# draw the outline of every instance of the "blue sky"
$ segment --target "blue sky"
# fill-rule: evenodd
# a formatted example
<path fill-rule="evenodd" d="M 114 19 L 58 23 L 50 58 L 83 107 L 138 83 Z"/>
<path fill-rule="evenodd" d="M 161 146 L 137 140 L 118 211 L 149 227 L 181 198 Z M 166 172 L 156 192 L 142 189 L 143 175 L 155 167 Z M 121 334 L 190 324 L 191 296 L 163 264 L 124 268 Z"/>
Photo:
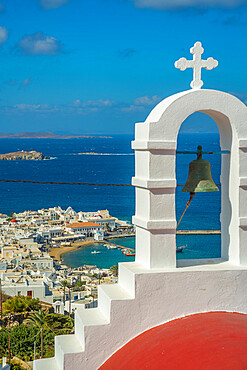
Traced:
<path fill-rule="evenodd" d="M 197 40 L 201 41 L 205 50 L 204 58 L 211 56 L 219 61 L 219 67 L 211 71 L 202 71 L 204 87 L 218 89 L 235 94 L 243 100 L 247 100 L 247 75 L 246 70 L 247 50 L 246 46 L 247 26 L 247 0 L 201 0 L 199 9 L 197 0 L 0 0 L 0 53 L 1 63 L 0 86 L 0 132 L 47 131 L 66 133 L 97 134 L 134 133 L 134 122 L 143 121 L 154 106 L 162 99 L 174 93 L 188 89 L 192 78 L 192 70 L 182 72 L 174 67 L 174 62 L 181 57 L 192 58 L 189 49 Z M 214 125 L 209 125 L 209 119 L 195 115 L 184 129 L 189 131 L 198 129 L 198 120 L 206 131 L 215 130 Z"/>

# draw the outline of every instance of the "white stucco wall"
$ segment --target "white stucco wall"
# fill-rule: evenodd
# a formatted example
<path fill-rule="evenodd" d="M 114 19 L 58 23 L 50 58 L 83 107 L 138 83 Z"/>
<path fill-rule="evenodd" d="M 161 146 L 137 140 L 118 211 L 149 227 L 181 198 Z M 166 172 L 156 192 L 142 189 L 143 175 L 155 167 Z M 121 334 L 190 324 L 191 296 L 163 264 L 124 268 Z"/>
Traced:
<path fill-rule="evenodd" d="M 27 285 L 15 283 L 11 283 L 13 284 L 8 284 L 2 285 L 2 292 L 13 297 L 16 296 L 20 295 L 24 296 L 28 296 L 28 292 L 32 291 L 32 298 L 37 298 L 41 301 L 49 303 L 53 303 L 53 298 L 52 294 L 48 295 L 46 295 L 46 289 L 44 284 L 43 283 L 37 284 L 31 284 Z"/>
<path fill-rule="evenodd" d="M 83 313 L 78 309 L 76 313 L 76 336 L 84 352 L 68 353 L 64 355 L 61 369 L 71 370 L 76 368 L 90 370 L 96 370 L 115 352 L 130 340 L 146 330 L 179 317 L 201 312 L 219 311 L 240 312 L 247 314 L 247 290 L 246 286 L 247 270 L 243 267 L 236 267 L 227 262 L 222 262 L 215 265 L 190 266 L 181 268 L 154 270 L 148 270 L 135 263 L 120 263 L 120 282 L 114 286 L 99 286 L 99 292 L 98 309 L 85 309 Z"/>

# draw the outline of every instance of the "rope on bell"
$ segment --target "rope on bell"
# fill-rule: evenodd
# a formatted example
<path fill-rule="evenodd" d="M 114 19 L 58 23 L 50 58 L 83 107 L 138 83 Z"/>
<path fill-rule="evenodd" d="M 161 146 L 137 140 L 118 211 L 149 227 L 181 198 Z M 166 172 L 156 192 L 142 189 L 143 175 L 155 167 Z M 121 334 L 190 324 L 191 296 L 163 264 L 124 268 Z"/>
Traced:
<path fill-rule="evenodd" d="M 177 229 L 180 223 L 183 218 L 186 211 L 190 205 L 191 202 L 195 194 L 194 192 L 190 192 L 190 198 L 188 202 L 187 201 L 186 206 L 182 215 L 180 218 L 179 223 L 178 221 L 177 227 Z"/>

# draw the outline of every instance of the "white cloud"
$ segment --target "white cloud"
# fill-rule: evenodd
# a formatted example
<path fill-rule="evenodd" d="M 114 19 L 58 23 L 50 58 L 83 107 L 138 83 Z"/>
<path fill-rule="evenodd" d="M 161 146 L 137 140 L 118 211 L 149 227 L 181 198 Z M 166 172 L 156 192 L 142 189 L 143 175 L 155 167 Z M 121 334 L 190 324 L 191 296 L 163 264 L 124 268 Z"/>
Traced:
<path fill-rule="evenodd" d="M 19 42 L 17 46 L 19 47 L 23 55 L 56 55 L 61 53 L 62 51 L 62 44 L 54 37 L 48 36 L 44 34 L 41 32 L 36 32 L 36 33 L 29 35 L 23 37 Z"/>
<path fill-rule="evenodd" d="M 133 112 L 140 112 L 145 110 L 145 107 L 137 105 L 131 104 L 131 105 L 123 107 L 121 109 L 122 112 L 128 112 L 126 113 Z"/>
<path fill-rule="evenodd" d="M 17 104 L 11 107 L 13 108 L 13 109 L 18 111 L 25 112 L 48 112 L 57 111 L 58 109 L 54 106 L 46 104 Z M 11 108 L 10 106 L 9 108 Z"/>
<path fill-rule="evenodd" d="M 80 99 L 76 99 L 72 104 L 69 104 L 76 107 L 80 107 L 81 105 L 81 103 Z"/>
<path fill-rule="evenodd" d="M 38 0 L 40 4 L 45 10 L 54 9 L 58 8 L 65 4 L 69 2 L 71 0 Z M 0 13 L 3 13 L 5 10 L 5 6 L 3 4 L 1 0 L 0 3 Z"/>
<path fill-rule="evenodd" d="M 154 106 L 163 99 L 155 94 L 153 97 L 146 96 L 135 98 L 131 104 L 122 106 L 121 109 L 122 112 L 139 112 L 146 111 L 149 107 L 149 109 L 153 106 Z"/>
<path fill-rule="evenodd" d="M 134 105 L 138 105 L 138 106 L 142 105 L 143 106 L 147 106 L 154 105 L 161 101 L 161 98 L 159 96 L 155 95 L 153 97 L 145 96 L 136 98 L 133 102 Z"/>
<path fill-rule="evenodd" d="M 12 107 L 19 110 L 26 110 L 31 111 L 35 110 L 40 109 L 41 105 L 37 105 L 25 104 L 17 104 Z"/>
<path fill-rule="evenodd" d="M 72 104 L 73 107 L 84 108 L 82 107 L 96 108 L 111 107 L 116 104 L 115 101 L 109 99 L 105 100 L 102 99 L 96 100 L 81 101 L 80 99 L 76 99 Z"/>
<path fill-rule="evenodd" d="M 108 100 L 110 99 L 104 100 L 100 99 L 95 101 L 89 100 L 83 103 L 83 106 L 88 107 L 110 107 L 114 105 L 116 103 L 112 100 Z"/>
<path fill-rule="evenodd" d="M 201 7 L 216 7 L 231 8 L 236 7 L 243 4 L 247 4 L 247 0 L 130 0 L 133 1 L 136 7 L 143 8 L 150 8 L 160 10 L 167 10 L 176 8 Z"/>
<path fill-rule="evenodd" d="M 155 95 L 151 97 L 147 96 L 139 97 L 135 99 L 131 102 L 119 102 L 109 99 L 104 99 L 81 101 L 80 99 L 76 99 L 73 103 L 57 105 L 41 104 L 31 104 L 21 103 L 10 106 L 0 106 L 0 112 L 4 112 L 7 114 L 15 113 L 18 114 L 33 113 L 37 113 L 37 114 L 58 112 L 64 114 L 71 115 L 69 114 L 88 115 L 93 114 L 97 112 L 108 112 L 127 113 L 125 114 L 142 112 L 145 114 L 162 99 L 159 96 Z M 28 79 L 22 81 L 22 83 L 25 81 L 30 80 Z"/>
<path fill-rule="evenodd" d="M 78 108 L 76 111 L 77 114 L 82 115 L 87 115 L 91 113 L 94 113 L 99 111 L 99 108 L 93 107 L 88 107 L 86 108 Z"/>
<path fill-rule="evenodd" d="M 2 45 L 8 38 L 8 32 L 6 28 L 1 26 L 0 27 L 0 45 Z"/>
<path fill-rule="evenodd" d="M 57 8 L 69 2 L 69 0 L 40 0 L 40 2 L 44 9 L 52 9 Z"/>
<path fill-rule="evenodd" d="M 32 79 L 31 78 L 27 78 L 23 80 L 21 84 L 22 87 L 24 87 L 30 84 L 30 83 Z"/>
<path fill-rule="evenodd" d="M 113 109 L 117 111 L 128 113 L 133 112 L 140 112 L 145 111 L 155 105 L 163 99 L 157 95 L 151 96 L 153 97 L 145 96 L 139 97 L 128 103 L 126 102 L 117 102 L 113 100 L 108 99 L 104 100 L 103 99 L 83 101 L 82 102 L 79 98 L 72 103 L 66 106 L 76 110 L 80 114 L 86 114 L 94 112 L 105 109 Z"/>
<path fill-rule="evenodd" d="M 19 85 L 19 87 L 23 87 L 27 86 L 31 83 L 32 79 L 30 76 L 29 78 L 27 78 L 21 81 L 19 81 L 11 79 L 6 81 L 6 83 L 10 86 L 15 86 Z"/>

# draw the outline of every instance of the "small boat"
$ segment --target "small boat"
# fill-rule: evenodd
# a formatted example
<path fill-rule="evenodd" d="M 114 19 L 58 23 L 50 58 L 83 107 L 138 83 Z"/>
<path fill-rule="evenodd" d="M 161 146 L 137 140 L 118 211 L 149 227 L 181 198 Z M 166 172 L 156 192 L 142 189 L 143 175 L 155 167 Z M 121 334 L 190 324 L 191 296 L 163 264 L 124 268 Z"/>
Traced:
<path fill-rule="evenodd" d="M 113 245 L 108 245 L 108 247 L 106 248 L 111 249 L 117 249 L 117 246 Z"/>
<path fill-rule="evenodd" d="M 133 251 L 127 251 L 123 254 L 125 254 L 125 256 L 135 256 L 135 252 Z"/>
<path fill-rule="evenodd" d="M 92 254 L 100 254 L 102 252 L 98 251 L 95 251 L 95 250 L 90 253 Z"/>
<path fill-rule="evenodd" d="M 177 246 L 176 249 L 176 253 L 182 253 L 184 248 L 187 246 Z"/>

